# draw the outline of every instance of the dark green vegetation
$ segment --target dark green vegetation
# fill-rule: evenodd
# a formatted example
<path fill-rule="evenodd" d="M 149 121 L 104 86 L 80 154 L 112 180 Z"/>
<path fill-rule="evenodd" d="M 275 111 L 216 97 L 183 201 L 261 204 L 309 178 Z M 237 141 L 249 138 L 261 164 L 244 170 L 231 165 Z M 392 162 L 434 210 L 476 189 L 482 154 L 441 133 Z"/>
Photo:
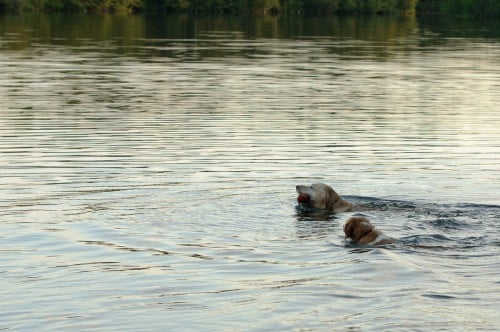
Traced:
<path fill-rule="evenodd" d="M 120 12 L 124 13 L 141 12 L 163 13 L 184 12 L 199 14 L 243 14 L 272 15 L 282 13 L 307 14 L 385 14 L 412 15 L 416 13 L 424 15 L 446 14 L 477 17 L 488 16 L 500 16 L 500 0 L 494 0 L 0 0 L 0 12 Z"/>
<path fill-rule="evenodd" d="M 416 7 L 417 12 L 423 14 L 448 14 L 469 17 L 500 17 L 500 0 L 418 0 Z"/>

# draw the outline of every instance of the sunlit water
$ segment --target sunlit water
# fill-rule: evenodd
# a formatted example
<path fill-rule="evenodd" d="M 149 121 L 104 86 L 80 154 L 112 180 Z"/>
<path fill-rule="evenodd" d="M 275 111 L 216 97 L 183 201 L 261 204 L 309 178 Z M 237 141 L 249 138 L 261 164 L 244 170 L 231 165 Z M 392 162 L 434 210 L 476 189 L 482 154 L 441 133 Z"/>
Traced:
<path fill-rule="evenodd" d="M 292 330 L 495 330 L 500 322 L 499 238 L 500 72 L 500 41 L 486 28 L 475 30 L 475 35 L 409 22 L 380 18 L 375 23 L 358 20 L 304 20 L 296 30 L 296 23 L 280 24 L 277 17 L 238 22 L 170 18 L 181 30 L 175 31 L 150 18 L 130 17 L 133 31 L 119 28 L 124 18 L 99 17 L 114 29 L 91 29 L 78 20 L 61 28 L 49 18 L 31 21 L 22 17 L 0 17 L 0 278 L 0 329 L 34 331 L 75 330 Z M 396 244 L 378 248 L 355 245 L 343 239 L 342 225 L 352 213 L 334 214 L 296 210 L 295 184 L 328 183 L 347 199 L 371 207 L 364 212 L 380 230 L 399 240 Z"/>

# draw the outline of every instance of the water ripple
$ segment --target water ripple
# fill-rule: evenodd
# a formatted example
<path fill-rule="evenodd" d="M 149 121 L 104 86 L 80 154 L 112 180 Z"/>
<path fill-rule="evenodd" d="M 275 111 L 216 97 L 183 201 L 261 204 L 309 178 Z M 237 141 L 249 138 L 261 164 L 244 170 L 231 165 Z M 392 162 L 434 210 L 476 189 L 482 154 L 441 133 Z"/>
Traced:
<path fill-rule="evenodd" d="M 66 35 L 45 37 L 42 29 L 20 29 L 6 25 L 12 17 L 0 22 L 0 174 L 3 183 L 0 189 L 0 274 L 3 280 L 0 329 L 41 330 L 121 330 L 210 329 L 299 330 L 474 329 L 493 330 L 498 324 L 497 314 L 498 198 L 500 138 L 499 45 L 496 39 L 467 39 L 421 31 L 415 23 L 388 19 L 381 35 L 377 21 L 352 27 L 323 31 L 338 20 L 313 26 L 278 39 L 279 29 L 261 38 L 249 38 L 245 29 L 211 29 L 203 18 L 195 35 L 174 36 L 172 32 L 115 36 L 112 28 L 109 36 Z M 352 213 L 338 214 L 296 209 L 295 184 L 326 181 L 347 199 L 364 206 L 364 212 L 378 228 L 399 241 L 386 247 L 363 246 L 345 241 L 341 226 Z M 38 30 L 40 35 L 22 39 Z"/>

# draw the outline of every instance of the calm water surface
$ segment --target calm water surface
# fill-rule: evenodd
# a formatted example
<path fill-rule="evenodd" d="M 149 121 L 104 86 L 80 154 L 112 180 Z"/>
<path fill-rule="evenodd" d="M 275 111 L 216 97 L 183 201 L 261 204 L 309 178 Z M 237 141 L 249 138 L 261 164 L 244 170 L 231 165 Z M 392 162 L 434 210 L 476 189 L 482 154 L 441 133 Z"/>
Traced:
<path fill-rule="evenodd" d="M 388 18 L 264 18 L 116 17 L 0 16 L 0 278 L 0 329 L 27 331 L 81 330 L 88 331 L 243 330 L 247 331 L 330 330 L 495 330 L 500 323 L 499 237 L 500 73 L 500 37 L 497 23 L 433 22 Z M 351 214 L 307 213 L 296 209 L 295 184 L 328 183 L 349 200 L 370 206 L 364 213 L 386 233 L 398 239 L 396 244 L 379 248 L 356 245 L 343 239 L 342 225 Z"/>

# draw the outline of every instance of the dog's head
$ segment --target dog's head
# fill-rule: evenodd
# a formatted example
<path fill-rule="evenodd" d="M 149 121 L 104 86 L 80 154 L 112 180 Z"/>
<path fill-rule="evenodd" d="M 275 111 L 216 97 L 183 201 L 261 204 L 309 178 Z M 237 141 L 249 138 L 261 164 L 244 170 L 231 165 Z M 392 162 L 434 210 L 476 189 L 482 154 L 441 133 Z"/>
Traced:
<path fill-rule="evenodd" d="M 300 185 L 296 186 L 296 190 L 299 195 L 298 195 L 297 199 L 298 203 L 304 205 L 308 207 L 327 210 L 334 211 L 334 207 L 337 202 L 341 200 L 340 196 L 329 186 L 325 184 L 321 183 L 317 183 L 310 186 Z"/>
<path fill-rule="evenodd" d="M 364 237 L 368 235 L 375 230 L 375 227 L 371 224 L 367 218 L 363 217 L 351 217 L 344 226 L 344 231 L 346 238 L 351 238 L 353 241 L 358 242 Z"/>

